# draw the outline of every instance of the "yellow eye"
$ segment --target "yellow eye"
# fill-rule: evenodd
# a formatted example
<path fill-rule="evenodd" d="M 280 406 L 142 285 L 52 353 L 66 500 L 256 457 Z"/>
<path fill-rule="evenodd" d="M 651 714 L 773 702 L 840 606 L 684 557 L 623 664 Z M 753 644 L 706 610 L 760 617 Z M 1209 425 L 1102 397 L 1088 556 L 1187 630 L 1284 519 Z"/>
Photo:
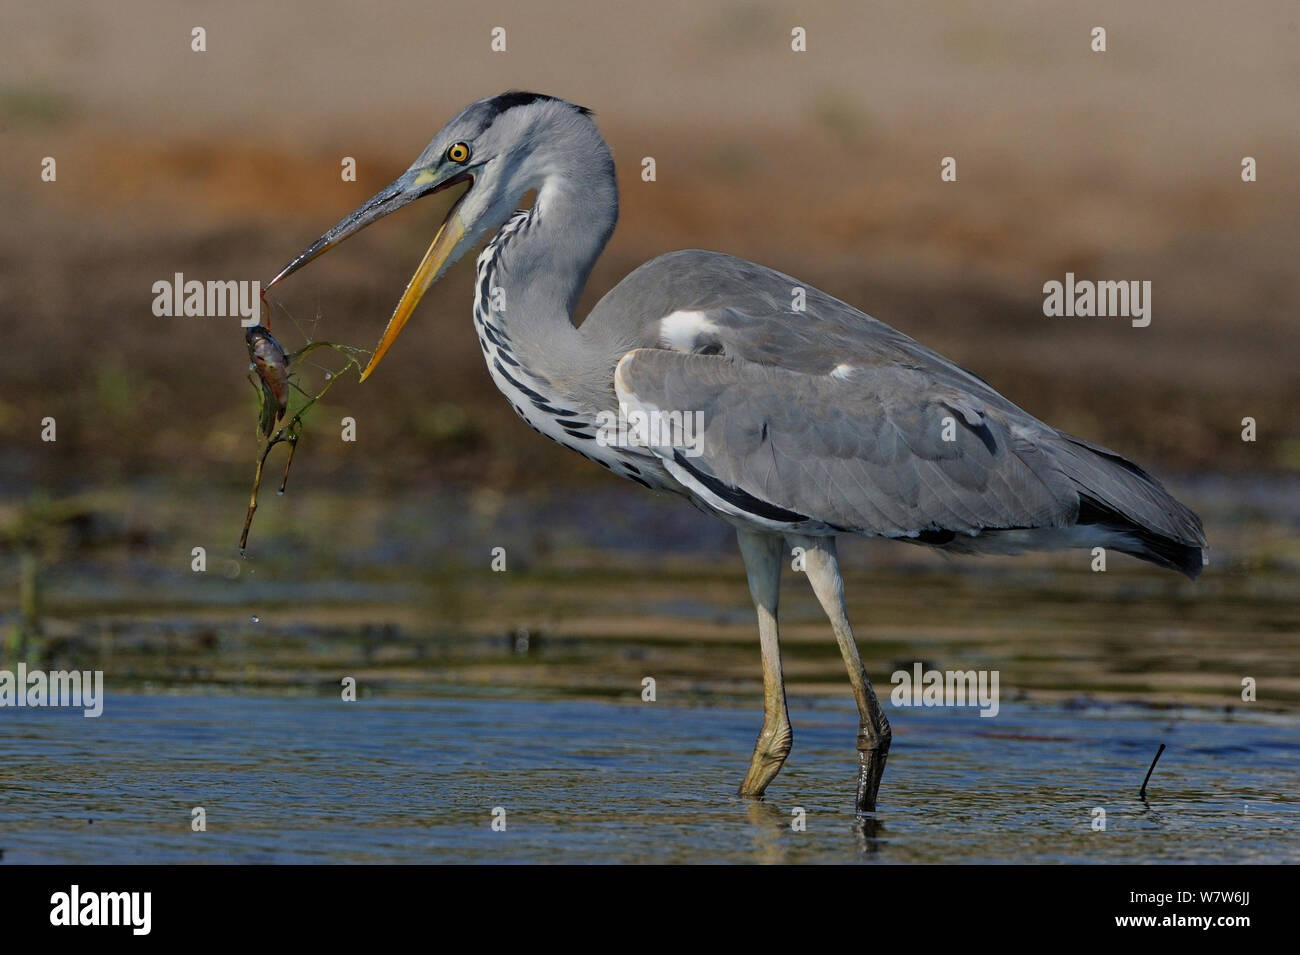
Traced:
<path fill-rule="evenodd" d="M 458 142 L 451 145 L 446 152 L 447 159 L 460 164 L 464 164 L 469 159 L 470 151 L 468 144 L 464 142 Z"/>

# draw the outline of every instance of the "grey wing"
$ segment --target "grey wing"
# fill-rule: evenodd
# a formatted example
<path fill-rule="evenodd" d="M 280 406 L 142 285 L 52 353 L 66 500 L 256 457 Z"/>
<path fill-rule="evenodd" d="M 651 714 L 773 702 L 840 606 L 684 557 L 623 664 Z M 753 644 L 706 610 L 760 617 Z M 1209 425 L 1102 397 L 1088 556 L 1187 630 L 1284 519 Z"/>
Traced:
<path fill-rule="evenodd" d="M 1055 476 L 1041 454 L 1013 430 L 1014 424 L 971 394 L 933 383 L 919 370 L 885 366 L 842 377 L 808 374 L 734 358 L 645 349 L 630 352 L 618 365 L 615 384 L 621 401 L 633 409 L 698 415 L 704 429 L 691 446 L 661 444 L 654 449 L 674 476 L 714 509 L 733 517 L 749 517 L 777 526 L 823 525 L 825 529 L 914 538 L 941 531 L 974 534 L 984 529 L 1065 526 L 1077 515 L 1077 496 Z"/>
<path fill-rule="evenodd" d="M 958 535 L 1040 528 L 1071 529 L 1087 525 L 1093 535 L 1063 535 L 1026 546 L 1082 545 L 1098 540 L 1193 576 L 1200 569 L 1205 541 L 1198 518 L 1140 468 L 1113 452 L 1054 430 L 997 393 L 988 383 L 880 321 L 786 275 L 718 253 L 690 251 L 659 257 L 628 277 L 598 308 L 641 329 L 617 368 L 616 387 L 621 401 L 631 406 L 699 414 L 704 424 L 698 450 L 675 447 L 654 448 L 671 474 L 702 502 L 727 516 L 778 527 L 852 531 L 942 543 Z M 690 316 L 667 341 L 658 330 L 668 313 Z M 801 291 L 803 311 L 793 308 Z"/>
<path fill-rule="evenodd" d="M 603 339 L 605 350 L 620 355 L 637 346 L 666 347 L 689 351 L 716 351 L 762 364 L 815 374 L 827 374 L 846 362 L 858 367 L 894 365 L 922 370 L 932 379 L 970 391 L 989 403 L 1016 408 L 982 379 L 897 330 L 854 307 L 792 277 L 757 264 L 720 253 L 698 250 L 685 250 L 664 255 L 646 263 L 626 277 L 599 302 L 583 327 Z M 655 333 L 660 322 L 669 314 L 685 312 L 707 316 L 694 343 L 664 341 Z"/>

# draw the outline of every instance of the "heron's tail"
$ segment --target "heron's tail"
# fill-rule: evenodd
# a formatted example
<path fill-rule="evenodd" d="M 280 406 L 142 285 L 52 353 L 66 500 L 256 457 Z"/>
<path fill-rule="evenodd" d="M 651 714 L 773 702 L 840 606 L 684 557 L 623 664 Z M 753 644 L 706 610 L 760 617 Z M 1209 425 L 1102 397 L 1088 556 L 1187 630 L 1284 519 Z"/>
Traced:
<path fill-rule="evenodd" d="M 1157 480 L 1135 464 L 1107 449 L 1064 433 L 1058 432 L 1064 440 L 1057 448 L 1054 463 L 1076 486 L 1081 501 L 1075 526 L 1090 526 L 1116 534 L 1112 548 L 1164 567 L 1179 571 L 1194 580 L 1204 567 L 1204 551 L 1207 545 L 1199 517 L 1170 494 Z"/>

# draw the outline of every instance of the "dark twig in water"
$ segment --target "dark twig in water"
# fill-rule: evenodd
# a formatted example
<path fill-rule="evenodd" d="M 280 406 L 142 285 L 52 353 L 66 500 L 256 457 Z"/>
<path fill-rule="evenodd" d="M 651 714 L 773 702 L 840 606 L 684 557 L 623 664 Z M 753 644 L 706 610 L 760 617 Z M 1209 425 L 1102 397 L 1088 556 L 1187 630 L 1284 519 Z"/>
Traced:
<path fill-rule="evenodd" d="M 345 356 L 348 361 L 336 372 L 329 372 L 322 388 L 314 396 L 293 382 L 289 382 L 306 400 L 278 431 L 265 435 L 264 443 L 259 451 L 248 508 L 239 543 L 241 555 L 245 549 L 254 514 L 258 505 L 258 497 L 265 463 L 272 449 L 280 443 L 287 443 L 289 447 L 279 492 L 284 494 L 292 461 L 303 432 L 304 416 L 310 408 L 327 394 L 334 384 L 347 372 L 354 369 L 359 375 L 363 366 L 356 356 L 369 354 L 365 350 L 330 342 L 314 341 L 287 357 L 286 365 L 296 367 L 302 358 L 318 348 L 329 348 Z M 266 405 L 269 396 L 263 380 L 250 378 L 259 399 L 259 420 L 266 421 Z"/>
<path fill-rule="evenodd" d="M 1146 796 L 1147 786 L 1154 770 L 1155 766 L 1166 747 L 1165 744 L 1161 743 L 1148 771 L 1145 778 L 1139 793 L 1139 798 L 1145 800 Z"/>

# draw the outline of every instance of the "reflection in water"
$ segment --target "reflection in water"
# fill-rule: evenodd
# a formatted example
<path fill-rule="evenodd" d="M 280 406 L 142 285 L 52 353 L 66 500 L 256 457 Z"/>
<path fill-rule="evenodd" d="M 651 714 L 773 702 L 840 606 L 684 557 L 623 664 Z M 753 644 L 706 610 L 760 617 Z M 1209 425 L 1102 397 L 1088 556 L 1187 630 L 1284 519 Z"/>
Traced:
<path fill-rule="evenodd" d="M 745 800 L 747 817 L 752 828 L 754 851 L 754 862 L 762 864 L 783 864 L 789 861 L 784 843 L 785 833 L 790 831 L 790 816 L 783 813 L 780 808 L 764 800 Z"/>
<path fill-rule="evenodd" d="M 875 856 L 879 851 L 881 846 L 880 837 L 885 830 L 884 824 L 880 822 L 875 813 L 860 813 L 855 817 L 853 831 L 860 853 L 865 856 Z"/>

